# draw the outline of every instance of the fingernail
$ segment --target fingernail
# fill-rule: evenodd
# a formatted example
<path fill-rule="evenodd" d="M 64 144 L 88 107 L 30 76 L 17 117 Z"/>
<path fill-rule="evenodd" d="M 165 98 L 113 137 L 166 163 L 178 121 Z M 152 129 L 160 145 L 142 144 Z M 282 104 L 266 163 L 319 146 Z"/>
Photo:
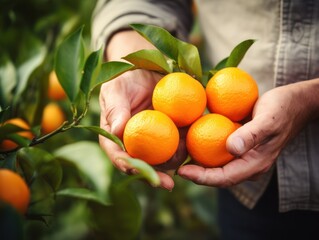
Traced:
<path fill-rule="evenodd" d="M 232 144 L 235 150 L 238 155 L 242 154 L 245 150 L 244 141 L 243 142 L 242 138 L 238 137 L 236 137 L 232 140 Z"/>

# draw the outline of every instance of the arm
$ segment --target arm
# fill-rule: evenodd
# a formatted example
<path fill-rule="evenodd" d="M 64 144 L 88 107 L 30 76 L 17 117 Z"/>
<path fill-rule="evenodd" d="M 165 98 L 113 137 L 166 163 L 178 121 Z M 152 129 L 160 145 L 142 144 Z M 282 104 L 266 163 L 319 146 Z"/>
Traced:
<path fill-rule="evenodd" d="M 198 184 L 220 187 L 226 187 L 231 186 L 246 180 L 252 180 L 269 170 L 282 150 L 290 140 L 294 138 L 309 122 L 319 118 L 319 79 L 314 79 L 275 88 L 264 94 L 257 102 L 254 109 L 252 120 L 241 127 L 230 136 L 227 141 L 227 147 L 230 152 L 239 157 L 220 168 L 205 168 L 194 165 L 187 165 L 180 168 L 177 174 Z"/>

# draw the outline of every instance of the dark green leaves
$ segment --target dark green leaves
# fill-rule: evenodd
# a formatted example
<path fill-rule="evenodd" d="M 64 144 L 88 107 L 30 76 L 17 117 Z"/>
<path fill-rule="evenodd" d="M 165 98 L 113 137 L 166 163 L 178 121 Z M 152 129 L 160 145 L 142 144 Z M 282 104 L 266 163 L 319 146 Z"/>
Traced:
<path fill-rule="evenodd" d="M 91 83 L 92 89 L 96 88 L 97 87 L 101 84 L 110 80 L 118 76 L 127 71 L 134 69 L 134 66 L 128 63 L 115 61 L 113 62 L 109 62 L 103 63 L 96 79 L 93 79 L 93 82 Z"/>
<path fill-rule="evenodd" d="M 85 95 L 85 99 L 89 99 L 92 91 L 102 83 L 110 80 L 126 71 L 132 69 L 134 65 L 122 62 L 112 62 L 102 63 L 102 49 L 90 53 L 90 54 L 86 59 L 85 52 L 82 36 L 83 27 L 73 33 L 61 43 L 57 50 L 55 58 L 55 70 L 59 80 L 71 103 L 76 104 L 80 104 L 76 101 L 79 99 L 80 90 Z"/>
<path fill-rule="evenodd" d="M 237 45 L 231 52 L 226 62 L 225 67 L 236 67 L 238 66 L 248 50 L 255 41 L 256 40 L 248 39 L 250 40 L 246 40 Z"/>
<path fill-rule="evenodd" d="M 248 39 L 240 43 L 233 49 L 228 57 L 222 60 L 211 70 L 210 71 L 213 76 L 218 70 L 220 70 L 226 67 L 237 67 L 240 63 L 251 46 L 251 45 L 256 41 L 252 39 Z"/>
<path fill-rule="evenodd" d="M 176 61 L 177 61 L 179 53 L 178 54 L 177 39 L 172 36 L 169 32 L 162 28 L 150 25 L 136 24 L 132 24 L 131 27 L 140 34 L 147 40 L 150 42 L 165 55 L 170 58 Z"/>
<path fill-rule="evenodd" d="M 155 71 L 166 74 L 171 73 L 173 69 L 172 70 L 173 67 L 169 65 L 165 57 L 160 51 L 155 49 L 149 50 L 144 49 L 130 54 L 122 58 L 134 64 L 137 68 Z"/>
<path fill-rule="evenodd" d="M 182 41 L 172 36 L 169 32 L 162 28 L 150 25 L 136 24 L 132 24 L 131 27 L 140 34 L 146 39 L 154 45 L 157 49 L 174 62 L 173 67 L 176 68 L 175 71 L 183 71 L 196 78 L 197 79 L 201 79 L 202 75 L 202 71 L 199 53 L 197 48 L 193 45 Z"/>
<path fill-rule="evenodd" d="M 71 102 L 74 102 L 77 96 L 80 84 L 81 74 L 81 70 L 83 65 L 84 59 L 84 48 L 81 37 L 83 28 L 80 28 L 75 32 L 68 37 L 65 41 L 63 41 L 57 51 L 55 59 L 55 67 L 56 73 L 60 82 L 66 93 Z"/>

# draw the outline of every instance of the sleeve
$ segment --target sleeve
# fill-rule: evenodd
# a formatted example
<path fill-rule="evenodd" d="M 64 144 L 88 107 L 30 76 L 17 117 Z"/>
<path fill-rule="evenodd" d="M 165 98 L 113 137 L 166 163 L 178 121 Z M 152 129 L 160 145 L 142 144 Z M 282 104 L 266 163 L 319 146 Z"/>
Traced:
<path fill-rule="evenodd" d="M 192 11 L 192 0 L 162 0 L 160 1 L 156 0 L 98 0 L 92 15 L 92 43 L 94 50 L 102 47 L 115 32 L 126 29 L 129 29 L 129 24 L 136 23 L 151 24 L 159 26 L 164 28 L 180 39 L 187 40 L 193 22 Z"/>

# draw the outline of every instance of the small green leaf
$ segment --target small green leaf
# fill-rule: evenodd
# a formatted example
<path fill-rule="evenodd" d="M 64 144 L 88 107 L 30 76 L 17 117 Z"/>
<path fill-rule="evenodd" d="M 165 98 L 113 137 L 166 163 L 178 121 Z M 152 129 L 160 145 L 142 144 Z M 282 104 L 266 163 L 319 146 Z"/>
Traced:
<path fill-rule="evenodd" d="M 6 135 L 6 139 L 8 139 L 14 142 L 19 146 L 21 147 L 25 147 L 29 146 L 29 145 L 31 141 L 30 139 L 23 137 L 18 134 L 11 134 L 7 136 Z"/>
<path fill-rule="evenodd" d="M 179 68 L 183 70 L 190 75 L 199 80 L 202 78 L 202 69 L 201 65 L 200 56 L 197 47 L 191 44 L 179 40 L 177 41 L 178 51 L 178 62 Z"/>
<path fill-rule="evenodd" d="M 128 63 L 115 61 L 111 61 L 109 62 L 103 63 L 96 79 L 92 85 L 91 83 L 91 91 L 98 86 L 103 83 L 109 81 L 127 71 L 134 69 L 134 65 Z"/>
<path fill-rule="evenodd" d="M 248 50 L 255 41 L 256 40 L 250 39 L 249 39 L 240 43 L 233 49 L 228 58 L 226 62 L 225 67 L 236 67 L 238 66 Z"/>
<path fill-rule="evenodd" d="M 171 35 L 168 31 L 160 27 L 155 26 L 151 25 L 137 24 L 131 24 L 130 26 L 147 40 L 150 42 L 159 50 L 165 55 L 174 60 L 177 62 L 178 58 L 178 49 L 177 42 L 176 38 Z"/>
<path fill-rule="evenodd" d="M 147 40 L 151 43 L 161 52 L 168 57 L 176 62 L 180 69 L 177 69 L 177 71 L 184 71 L 197 79 L 201 79 L 202 71 L 199 53 L 197 47 L 189 43 L 184 42 L 176 38 L 170 33 L 166 30 L 160 27 L 151 25 L 136 24 L 132 24 L 131 27 Z"/>
<path fill-rule="evenodd" d="M 97 126 L 91 126 L 77 125 L 76 128 L 83 128 L 88 130 L 96 134 L 102 135 L 103 136 L 114 142 L 120 146 L 123 151 L 125 151 L 125 148 L 123 143 L 117 136 L 112 134 Z"/>
<path fill-rule="evenodd" d="M 90 90 L 91 82 L 94 71 L 96 68 L 98 64 L 101 53 L 101 49 L 97 51 L 91 53 L 87 59 L 84 67 L 83 74 L 81 81 L 80 88 L 86 96 L 88 94 Z"/>
<path fill-rule="evenodd" d="M 144 161 L 139 159 L 133 158 L 124 158 L 122 159 L 129 163 L 132 167 L 138 170 L 139 174 L 145 178 L 149 183 L 155 187 L 159 186 L 160 184 L 160 179 L 154 168 Z"/>
<path fill-rule="evenodd" d="M 85 188 L 68 188 L 60 190 L 55 194 L 58 196 L 63 196 L 72 197 L 85 200 L 92 201 L 96 202 L 102 205 L 107 206 L 112 204 L 109 198 L 109 196 L 107 199 L 103 198 L 100 197 L 97 193 Z"/>
<path fill-rule="evenodd" d="M 80 88 L 79 89 L 81 76 L 82 67 L 84 60 L 84 48 L 82 40 L 82 35 L 83 27 L 81 27 L 62 42 L 58 48 L 56 53 L 55 60 L 55 70 L 59 80 L 62 86 L 71 102 L 75 101 Z"/>
<path fill-rule="evenodd" d="M 225 58 L 218 63 L 213 69 L 214 70 L 209 71 L 212 73 L 213 76 L 218 70 L 222 70 L 220 69 L 225 68 L 226 64 L 227 60 L 228 62 L 228 58 L 229 57 Z"/>
<path fill-rule="evenodd" d="M 0 141 L 6 138 L 7 138 L 8 135 L 22 131 L 29 131 L 29 129 L 25 129 L 13 124 L 9 123 L 5 124 L 1 126 L 0 127 Z"/>
<path fill-rule="evenodd" d="M 155 71 L 166 74 L 172 72 L 172 69 L 167 62 L 166 58 L 164 56 L 159 50 L 151 49 L 145 49 L 130 54 L 122 58 L 130 62 L 135 65 L 136 68 L 139 68 L 148 70 Z"/>

